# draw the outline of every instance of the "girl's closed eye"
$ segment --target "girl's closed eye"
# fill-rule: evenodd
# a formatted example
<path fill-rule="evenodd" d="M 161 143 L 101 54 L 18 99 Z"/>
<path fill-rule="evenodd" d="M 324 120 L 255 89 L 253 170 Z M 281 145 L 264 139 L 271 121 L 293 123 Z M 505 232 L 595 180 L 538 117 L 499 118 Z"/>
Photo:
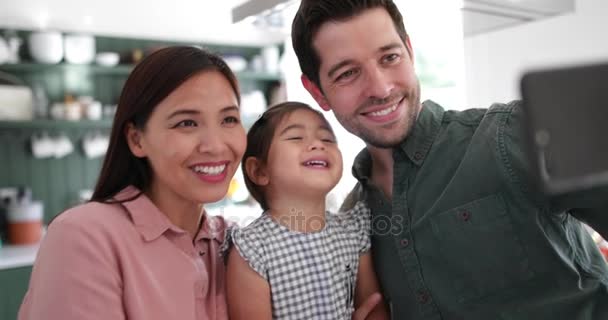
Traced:
<path fill-rule="evenodd" d="M 295 136 L 291 137 L 289 137 L 285 140 L 300 140 L 304 139 L 300 136 Z"/>

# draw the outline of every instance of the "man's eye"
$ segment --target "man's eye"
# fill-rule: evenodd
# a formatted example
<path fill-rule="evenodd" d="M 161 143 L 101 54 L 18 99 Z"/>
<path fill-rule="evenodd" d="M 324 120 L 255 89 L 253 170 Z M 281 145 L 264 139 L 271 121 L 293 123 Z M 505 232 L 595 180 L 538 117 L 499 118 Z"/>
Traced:
<path fill-rule="evenodd" d="M 192 127 L 197 126 L 197 123 L 195 121 L 191 120 L 182 120 L 184 121 L 180 121 L 175 127 Z"/>
<path fill-rule="evenodd" d="M 353 77 L 358 72 L 354 69 L 351 69 L 339 75 L 336 79 L 336 81 L 339 81 L 346 80 L 349 78 Z"/>
<path fill-rule="evenodd" d="M 384 61 L 389 62 L 393 62 L 397 60 L 398 60 L 399 56 L 398 54 L 394 53 L 390 54 L 389 54 L 384 57 Z"/>

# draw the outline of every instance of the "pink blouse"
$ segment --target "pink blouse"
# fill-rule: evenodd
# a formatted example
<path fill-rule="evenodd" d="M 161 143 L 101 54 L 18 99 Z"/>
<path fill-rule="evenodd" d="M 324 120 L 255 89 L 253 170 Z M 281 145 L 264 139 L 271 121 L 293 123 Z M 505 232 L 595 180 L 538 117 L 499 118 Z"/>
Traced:
<path fill-rule="evenodd" d="M 188 233 L 174 226 L 144 194 L 134 200 L 121 204 L 104 204 L 92 202 L 71 209 L 61 214 L 52 222 L 42 243 L 32 272 L 29 288 L 20 309 L 19 320 L 32 319 L 143 319 L 147 320 L 164 319 L 196 320 L 213 319 L 228 319 L 225 297 L 225 269 L 218 251 L 224 239 L 225 221 L 220 217 L 206 216 L 194 242 Z M 127 187 L 116 198 L 124 199 L 139 192 L 135 187 Z"/>

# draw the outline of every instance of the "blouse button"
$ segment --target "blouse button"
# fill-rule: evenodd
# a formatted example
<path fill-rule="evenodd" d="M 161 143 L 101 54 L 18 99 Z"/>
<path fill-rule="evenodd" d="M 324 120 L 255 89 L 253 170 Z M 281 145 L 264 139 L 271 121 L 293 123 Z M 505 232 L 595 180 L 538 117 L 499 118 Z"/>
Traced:
<path fill-rule="evenodd" d="M 407 239 L 402 239 L 400 242 L 401 246 L 406 247 L 409 245 L 409 240 Z"/>

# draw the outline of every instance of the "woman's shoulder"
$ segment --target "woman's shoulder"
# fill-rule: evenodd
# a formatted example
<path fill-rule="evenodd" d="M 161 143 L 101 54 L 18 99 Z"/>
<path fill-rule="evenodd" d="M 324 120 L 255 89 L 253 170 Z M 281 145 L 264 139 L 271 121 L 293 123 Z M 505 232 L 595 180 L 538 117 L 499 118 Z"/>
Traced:
<path fill-rule="evenodd" d="M 130 224 L 130 220 L 126 211 L 120 204 L 115 204 L 96 202 L 92 201 L 72 207 L 61 213 L 54 218 L 49 225 L 49 231 L 60 228 L 63 229 L 77 229 L 82 228 L 87 230 L 87 233 L 93 233 L 102 231 L 109 232 L 118 232 L 121 225 Z"/>

